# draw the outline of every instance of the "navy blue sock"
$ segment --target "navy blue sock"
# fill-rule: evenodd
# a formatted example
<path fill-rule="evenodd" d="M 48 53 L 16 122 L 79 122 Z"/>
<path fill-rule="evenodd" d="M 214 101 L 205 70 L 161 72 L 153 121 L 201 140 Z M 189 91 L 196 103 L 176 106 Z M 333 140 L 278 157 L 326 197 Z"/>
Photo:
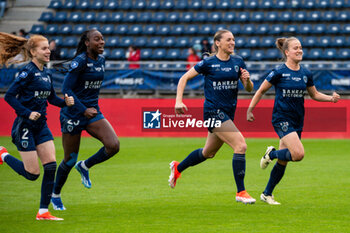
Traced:
<path fill-rule="evenodd" d="M 6 156 L 4 160 L 12 169 L 20 175 L 21 175 L 27 179 L 32 181 L 36 180 L 39 176 L 38 174 L 34 174 L 30 173 L 25 170 L 23 162 L 14 157 L 10 155 L 6 155 Z"/>
<path fill-rule="evenodd" d="M 292 159 L 290 151 L 287 149 L 283 149 L 279 150 L 274 150 L 270 152 L 269 157 L 272 159 L 278 158 L 279 160 L 288 161 L 292 161 Z"/>
<path fill-rule="evenodd" d="M 74 166 L 74 164 L 70 164 L 68 163 L 69 161 L 66 163 L 62 160 L 57 170 L 56 179 L 54 186 L 53 193 L 56 194 L 60 194 L 61 192 L 61 190 L 66 181 L 71 170 Z"/>
<path fill-rule="evenodd" d="M 178 166 L 177 169 L 180 173 L 186 169 L 191 166 L 194 166 L 206 160 L 202 153 L 203 149 L 201 148 L 196 150 L 195 150 L 188 155 Z"/>
<path fill-rule="evenodd" d="M 87 168 L 91 168 L 93 166 L 97 164 L 105 161 L 112 157 L 108 155 L 105 150 L 105 147 L 102 147 L 100 150 L 93 155 L 87 159 L 86 159 L 84 163 Z"/>
<path fill-rule="evenodd" d="M 44 169 L 44 173 L 42 183 L 41 189 L 41 193 L 40 208 L 48 208 L 50 202 L 53 189 L 55 176 L 57 166 L 56 162 L 51 162 L 43 165 Z"/>
<path fill-rule="evenodd" d="M 244 181 L 246 165 L 245 154 L 241 154 L 235 153 L 233 155 L 232 164 L 233 172 L 237 188 L 237 192 L 241 192 L 241 191 L 245 190 Z"/>
<path fill-rule="evenodd" d="M 272 195 L 272 193 L 276 185 L 279 183 L 283 176 L 285 172 L 286 166 L 284 166 L 276 162 L 276 163 L 271 171 L 270 177 L 267 185 L 263 193 L 266 195 Z"/>

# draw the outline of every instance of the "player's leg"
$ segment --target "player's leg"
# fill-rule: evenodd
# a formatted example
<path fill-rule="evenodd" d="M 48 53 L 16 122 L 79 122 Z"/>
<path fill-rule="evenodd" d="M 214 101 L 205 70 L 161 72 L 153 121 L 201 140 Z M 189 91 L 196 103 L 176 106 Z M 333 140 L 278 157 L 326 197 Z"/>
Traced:
<path fill-rule="evenodd" d="M 41 189 L 41 195 L 40 206 L 39 211 L 36 217 L 37 220 L 64 220 L 51 215 L 48 210 L 48 205 L 49 207 L 52 192 L 54 184 L 55 175 L 57 164 L 56 165 L 55 149 L 54 145 L 53 140 L 49 140 L 40 144 L 36 146 L 38 156 L 43 164 L 44 172 Z"/>
<path fill-rule="evenodd" d="M 208 134 L 206 142 L 204 148 L 200 148 L 193 151 L 181 162 L 173 161 L 170 164 L 171 173 L 168 180 L 170 188 L 175 188 L 177 179 L 181 176 L 181 172 L 182 172 L 186 169 L 191 166 L 195 166 L 204 161 L 208 158 L 213 158 L 222 145 L 223 143 L 214 133 L 208 132 Z"/>
<path fill-rule="evenodd" d="M 76 163 L 80 144 L 81 134 L 76 134 L 72 135 L 68 133 L 62 133 L 62 143 L 64 151 L 64 158 L 61 162 L 57 169 L 56 178 L 53 190 L 52 198 L 51 199 L 53 206 L 54 210 L 64 210 L 66 209 L 63 204 L 61 198 L 61 191 L 66 181 L 71 170 Z"/>
<path fill-rule="evenodd" d="M 92 136 L 96 138 L 102 142 L 104 146 L 97 151 L 94 155 L 83 161 L 79 161 L 75 166 L 78 171 L 81 175 L 83 180 L 87 180 L 89 182 L 83 182 L 84 186 L 91 189 L 91 182 L 89 179 L 89 168 L 95 165 L 103 162 L 114 156 L 118 152 L 120 147 L 120 143 L 118 138 L 112 126 L 105 118 L 98 120 L 91 123 L 86 127 L 86 131 Z"/>
<path fill-rule="evenodd" d="M 215 128 L 213 131 L 217 136 L 219 138 L 233 149 L 234 153 L 233 155 L 232 164 L 233 172 L 237 188 L 236 200 L 244 203 L 245 204 L 251 204 L 255 203 L 255 199 L 250 196 L 245 190 L 244 181 L 246 166 L 245 154 L 247 147 L 245 140 L 243 136 L 235 125 L 232 120 L 228 120 L 221 124 L 221 128 Z"/>

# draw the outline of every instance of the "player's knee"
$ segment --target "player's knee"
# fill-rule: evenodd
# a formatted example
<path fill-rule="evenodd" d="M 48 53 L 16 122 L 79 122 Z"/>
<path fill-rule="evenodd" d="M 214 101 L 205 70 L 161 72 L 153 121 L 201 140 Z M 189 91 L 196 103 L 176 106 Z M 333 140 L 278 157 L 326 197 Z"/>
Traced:
<path fill-rule="evenodd" d="M 78 153 L 74 153 L 74 152 L 70 154 L 67 159 L 65 157 L 65 161 L 64 159 L 66 165 L 70 167 L 72 167 L 76 164 L 78 156 Z"/>
<path fill-rule="evenodd" d="M 40 175 L 40 172 L 39 171 L 36 173 L 35 174 L 30 172 L 26 171 L 25 178 L 31 181 L 34 181 L 38 179 Z"/>
<path fill-rule="evenodd" d="M 296 151 L 295 153 L 294 151 L 292 155 L 293 161 L 301 161 L 304 157 L 304 151 Z"/>
<path fill-rule="evenodd" d="M 105 147 L 106 153 L 111 157 L 118 153 L 120 149 L 120 144 L 119 140 L 116 140 L 116 141 L 106 144 Z"/>
<path fill-rule="evenodd" d="M 242 142 L 238 144 L 234 147 L 234 152 L 237 153 L 245 154 L 244 153 L 246 152 L 247 148 L 247 144 L 244 142 Z"/>
<path fill-rule="evenodd" d="M 216 153 L 213 152 L 211 153 L 204 154 L 203 152 L 203 157 L 207 159 L 214 158 L 216 154 Z"/>

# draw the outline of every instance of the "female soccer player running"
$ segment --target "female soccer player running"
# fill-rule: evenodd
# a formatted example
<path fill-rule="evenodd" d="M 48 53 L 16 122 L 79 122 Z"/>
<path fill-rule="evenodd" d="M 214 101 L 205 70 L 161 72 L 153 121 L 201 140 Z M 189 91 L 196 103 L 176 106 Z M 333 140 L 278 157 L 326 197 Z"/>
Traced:
<path fill-rule="evenodd" d="M 107 160 L 116 154 L 119 150 L 119 140 L 114 130 L 110 124 L 104 117 L 100 111 L 98 100 L 100 88 L 104 78 L 105 64 L 105 58 L 101 55 L 104 50 L 104 39 L 102 35 L 99 31 L 93 29 L 83 33 L 76 51 L 76 56 L 71 63 L 69 71 L 65 78 L 63 86 L 63 93 L 74 96 L 75 102 L 75 106 L 71 108 L 62 108 L 60 115 L 62 136 L 62 140 L 64 151 L 64 158 L 57 170 L 56 180 L 51 201 L 55 210 L 65 210 L 60 196 L 61 190 L 67 179 L 69 173 L 73 165 L 81 175 L 83 185 L 87 188 L 91 188 L 91 182 L 89 178 L 89 169 L 93 166 Z M 104 146 L 92 156 L 86 160 L 76 163 L 79 150 L 81 134 L 84 129 L 92 136 L 102 142 Z"/>
<path fill-rule="evenodd" d="M 209 158 L 213 158 L 224 143 L 228 144 L 234 151 L 232 162 L 233 172 L 237 188 L 236 201 L 246 204 L 251 204 L 255 203 L 255 199 L 246 192 L 244 184 L 245 168 L 245 154 L 247 147 L 243 136 L 233 122 L 237 102 L 238 84 L 239 78 L 248 92 L 253 91 L 253 83 L 252 83 L 244 62 L 241 57 L 234 55 L 235 39 L 232 33 L 227 30 L 218 30 L 214 36 L 214 46 L 216 51 L 215 55 L 201 61 L 182 76 L 178 83 L 175 110 L 179 114 L 183 113 L 187 108 L 183 101 L 183 94 L 187 81 L 202 73 L 205 78 L 205 86 L 204 92 L 205 96 L 204 111 L 204 121 L 213 118 L 222 123 L 220 128 L 207 128 L 209 130 L 205 146 L 190 153 L 181 163 L 174 161 L 170 162 L 171 173 L 169 179 L 170 188 L 174 188 L 177 180 L 183 171 L 189 167 L 194 166 L 204 161 Z"/>
<path fill-rule="evenodd" d="M 0 147 L 0 165 L 4 161 L 15 171 L 27 179 L 33 181 L 39 177 L 40 171 L 37 158 L 39 157 L 44 168 L 44 174 L 42 182 L 40 206 L 39 211 L 36 216 L 36 220 L 64 220 L 51 215 L 48 209 L 53 188 L 56 169 L 55 146 L 54 148 L 53 137 L 47 125 L 46 120 L 47 101 L 51 104 L 59 107 L 70 106 L 74 105 L 74 99 L 65 94 L 65 100 L 58 97 L 55 93 L 50 72 L 43 66 L 50 61 L 50 53 L 48 41 L 45 37 L 39 35 L 35 35 L 27 39 L 0 32 L 0 46 L 2 50 L 0 57 L 0 64 L 7 64 L 8 60 L 20 53 L 23 53 L 24 61 L 31 57 L 31 62 L 26 65 L 19 73 L 5 95 L 5 99 L 15 111 L 17 115 L 12 128 L 12 141 L 16 146 L 22 158 L 23 162 L 10 155 L 4 147 Z"/>
<path fill-rule="evenodd" d="M 304 156 L 304 149 L 301 140 L 301 135 L 303 127 L 304 117 L 304 94 L 306 89 L 312 99 L 322 102 L 331 102 L 336 103 L 340 97 L 335 91 L 332 96 L 323 94 L 317 91 L 314 85 L 312 74 L 308 69 L 300 65 L 303 53 L 300 41 L 293 36 L 288 38 L 278 38 L 276 41 L 276 46 L 282 53 L 285 63 L 272 70 L 268 75 L 252 99 L 247 112 L 247 121 L 254 121 L 254 116 L 252 112 L 264 93 L 274 85 L 276 93 L 272 119 L 272 123 L 275 130 L 280 139 L 279 150 L 275 150 L 273 146 L 268 147 L 265 154 L 262 158 L 259 166 L 264 169 L 271 163 L 273 159 L 278 159 L 271 172 L 269 182 L 260 197 L 262 201 L 272 205 L 279 205 L 280 203 L 274 200 L 272 193 L 275 187 L 283 177 L 288 161 L 301 161 Z"/>

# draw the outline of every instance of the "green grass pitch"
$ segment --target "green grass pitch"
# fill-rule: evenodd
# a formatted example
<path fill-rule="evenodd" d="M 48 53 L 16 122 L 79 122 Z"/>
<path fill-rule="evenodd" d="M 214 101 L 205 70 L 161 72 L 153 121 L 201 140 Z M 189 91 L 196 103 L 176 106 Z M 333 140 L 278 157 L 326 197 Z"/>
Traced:
<path fill-rule="evenodd" d="M 82 186 L 77 170 L 73 169 L 63 190 L 62 198 L 67 211 L 58 211 L 50 210 L 54 215 L 65 218 L 63 222 L 36 221 L 35 216 L 39 206 L 41 177 L 33 183 L 16 174 L 5 164 L 0 167 L 0 232 L 158 232 L 331 232 L 350 232 L 350 140 L 337 140 L 303 139 L 306 155 L 303 161 L 289 164 L 283 179 L 274 192 L 275 199 L 283 204 L 279 206 L 270 206 L 260 201 L 259 196 L 266 184 L 272 165 L 265 170 L 259 168 L 260 158 L 268 145 L 278 146 L 278 139 L 248 139 L 247 166 L 245 182 L 247 190 L 258 202 L 252 206 L 234 202 L 235 188 L 231 165 L 232 151 L 228 146 L 224 145 L 215 158 L 184 171 L 174 191 L 168 186 L 169 164 L 172 160 L 183 160 L 188 153 L 204 144 L 205 138 L 121 138 L 121 151 L 117 156 L 106 162 L 93 167 L 90 172 L 93 187 L 89 190 Z M 85 159 L 97 151 L 101 145 L 97 140 L 90 138 L 82 138 L 79 159 Z M 8 148 L 9 152 L 19 158 L 18 153 L 8 137 L 1 137 L 0 144 Z M 63 152 L 60 137 L 55 140 L 58 164 L 61 160 Z"/>

